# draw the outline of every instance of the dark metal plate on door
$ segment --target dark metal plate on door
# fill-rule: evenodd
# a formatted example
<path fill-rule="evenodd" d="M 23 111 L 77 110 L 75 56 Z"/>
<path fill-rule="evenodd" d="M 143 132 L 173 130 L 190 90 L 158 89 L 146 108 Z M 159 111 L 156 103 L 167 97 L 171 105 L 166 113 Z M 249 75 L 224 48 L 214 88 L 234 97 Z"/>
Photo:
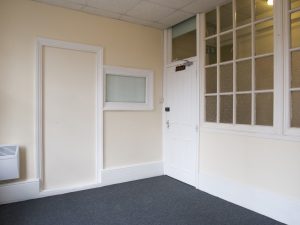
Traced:
<path fill-rule="evenodd" d="M 186 66 L 184 65 L 179 65 L 181 66 L 176 66 L 175 70 L 176 72 L 185 70 L 186 68 Z"/>

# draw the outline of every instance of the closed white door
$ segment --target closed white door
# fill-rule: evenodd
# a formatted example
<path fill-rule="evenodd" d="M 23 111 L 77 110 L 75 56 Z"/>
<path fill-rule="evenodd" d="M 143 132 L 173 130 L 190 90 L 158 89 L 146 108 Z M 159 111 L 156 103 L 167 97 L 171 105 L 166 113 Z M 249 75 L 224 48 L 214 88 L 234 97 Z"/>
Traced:
<path fill-rule="evenodd" d="M 43 111 L 43 163 L 42 186 L 43 190 L 50 190 L 64 188 L 69 188 L 93 184 L 97 182 L 96 163 L 96 142 L 97 110 L 96 106 L 97 94 L 97 77 L 96 68 L 97 58 L 96 53 L 50 47 L 43 47 Z"/>
<path fill-rule="evenodd" d="M 170 176 L 181 181 L 191 185 L 196 186 L 197 147 L 198 136 L 197 115 L 198 110 L 197 109 L 198 105 L 197 100 L 197 80 L 196 63 L 193 63 L 193 65 L 180 67 L 172 66 L 167 69 L 166 80 L 166 88 L 165 119 L 166 117 L 165 132 L 165 173 Z"/>

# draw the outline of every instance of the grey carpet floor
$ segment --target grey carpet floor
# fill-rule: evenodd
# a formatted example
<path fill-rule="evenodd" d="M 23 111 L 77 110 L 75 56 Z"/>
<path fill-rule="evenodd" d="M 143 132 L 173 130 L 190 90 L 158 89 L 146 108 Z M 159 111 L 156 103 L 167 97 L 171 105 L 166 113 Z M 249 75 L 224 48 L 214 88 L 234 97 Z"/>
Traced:
<path fill-rule="evenodd" d="M 276 225 L 283 224 L 269 218 L 210 195 L 178 181 L 167 176 L 162 176 L 131 182 L 109 186 L 94 189 L 38 199 L 15 203 L 0 206 L 0 224 L 3 225 Z"/>

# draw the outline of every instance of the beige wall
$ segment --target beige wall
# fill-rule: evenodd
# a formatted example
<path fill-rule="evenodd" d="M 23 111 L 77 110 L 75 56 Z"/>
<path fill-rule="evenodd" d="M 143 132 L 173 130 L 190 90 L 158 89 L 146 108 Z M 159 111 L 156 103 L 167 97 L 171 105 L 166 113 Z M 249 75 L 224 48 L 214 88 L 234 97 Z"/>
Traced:
<path fill-rule="evenodd" d="M 108 19 L 79 12 L 33 2 L 28 0 L 0 0 L 0 107 L 0 143 L 15 143 L 21 145 L 21 179 L 34 178 L 36 174 L 34 165 L 35 149 L 34 144 L 35 96 L 34 81 L 36 60 L 35 59 L 35 43 L 38 36 L 68 41 L 102 46 L 104 50 L 104 64 L 154 70 L 155 106 L 154 111 L 142 112 L 105 112 L 104 131 L 105 150 L 104 148 L 105 167 L 115 167 L 130 164 L 161 160 L 162 156 L 161 143 L 161 115 L 159 99 L 162 95 L 163 41 L 163 32 L 158 30 L 115 20 Z"/>
<path fill-rule="evenodd" d="M 243 135 L 237 135 L 206 131 L 200 132 L 200 171 L 232 180 L 237 183 L 241 183 L 293 198 L 300 199 L 300 142 L 265 138 L 251 137 Z"/>

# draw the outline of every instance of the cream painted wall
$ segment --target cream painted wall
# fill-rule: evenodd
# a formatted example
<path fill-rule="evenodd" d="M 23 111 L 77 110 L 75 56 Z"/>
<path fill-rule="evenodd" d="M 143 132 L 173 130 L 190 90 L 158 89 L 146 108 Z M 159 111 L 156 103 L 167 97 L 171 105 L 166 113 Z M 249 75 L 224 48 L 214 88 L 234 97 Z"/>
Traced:
<path fill-rule="evenodd" d="M 0 104 L 1 108 L 0 115 L 0 143 L 15 143 L 21 145 L 21 179 L 30 179 L 36 177 L 34 164 L 35 150 L 34 144 L 35 104 L 35 90 L 34 81 L 36 61 L 35 56 L 35 44 L 38 36 L 93 45 L 98 45 L 104 48 L 104 64 L 154 70 L 154 80 L 155 94 L 154 98 L 155 110 L 145 112 L 105 112 L 104 131 L 104 147 L 105 168 L 114 167 L 137 163 L 162 160 L 161 141 L 161 107 L 158 100 L 162 95 L 163 42 L 163 32 L 159 30 L 110 19 L 95 16 L 75 11 L 33 2 L 29 0 L 0 0 L 0 7 Z"/>
<path fill-rule="evenodd" d="M 300 141 L 289 141 L 274 139 L 253 137 L 235 134 L 227 134 L 218 132 L 206 131 L 200 132 L 200 172 L 203 172 L 221 177 L 230 179 L 236 182 L 252 186 L 296 199 L 300 199 Z"/>

